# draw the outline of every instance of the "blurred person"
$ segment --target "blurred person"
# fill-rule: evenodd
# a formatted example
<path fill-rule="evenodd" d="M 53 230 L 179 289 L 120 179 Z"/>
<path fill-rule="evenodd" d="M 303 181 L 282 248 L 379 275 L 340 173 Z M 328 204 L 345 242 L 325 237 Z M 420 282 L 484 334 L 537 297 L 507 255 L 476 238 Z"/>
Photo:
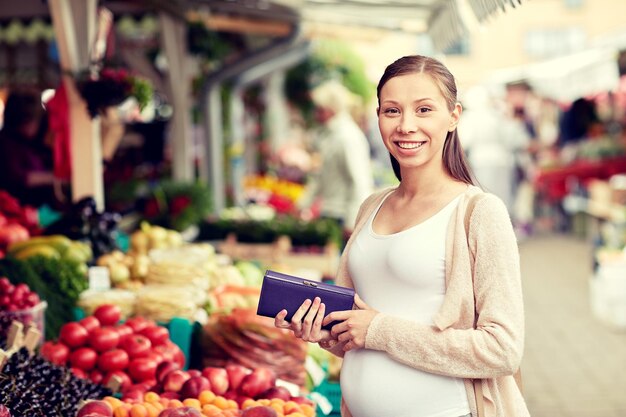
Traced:
<path fill-rule="evenodd" d="M 468 159 L 477 180 L 484 189 L 500 197 L 512 214 L 515 193 L 518 153 L 528 145 L 530 139 L 525 127 L 522 123 L 513 120 L 495 107 L 491 96 L 485 88 L 478 86 L 467 91 L 463 101 L 466 110 L 460 119 L 458 127 L 463 146 L 468 154 Z"/>
<path fill-rule="evenodd" d="M 370 158 L 370 151 L 367 139 L 351 115 L 351 93 L 339 82 L 332 80 L 324 83 L 314 89 L 310 95 L 315 106 L 315 118 L 321 127 L 316 138 L 321 166 L 307 185 L 305 194 L 298 203 L 306 219 L 308 210 L 316 199 L 320 198 L 320 217 L 334 219 L 348 234 L 353 227 L 360 204 L 373 190 L 373 175 Z"/>
<path fill-rule="evenodd" d="M 595 102 L 584 98 L 580 98 L 573 101 L 570 107 L 563 112 L 559 125 L 559 146 L 562 147 L 579 141 L 597 135 L 601 127 L 601 123 L 597 113 Z"/>
<path fill-rule="evenodd" d="M 431 58 L 417 55 L 404 57 L 388 65 L 377 87 L 379 129 L 400 185 L 373 193 L 361 206 L 354 231 L 344 249 L 335 283 L 356 289 L 353 310 L 325 313 L 325 306 L 319 298 L 305 301 L 288 323 L 284 309 L 275 318 L 275 327 L 293 330 L 295 336 L 320 346 L 343 358 L 341 373 L 342 417 L 435 417 L 476 417 L 481 409 L 481 417 L 528 417 L 529 413 L 513 375 L 520 366 L 524 343 L 524 317 L 518 247 L 507 209 L 501 199 L 475 186 L 457 134 L 457 126 L 462 113 L 453 76 L 443 64 Z M 321 326 L 338 321 L 329 332 Z"/>
<path fill-rule="evenodd" d="M 24 204 L 39 206 L 47 203 L 51 204 L 55 202 L 52 151 L 50 145 L 47 141 L 47 121 L 44 109 L 41 102 L 41 96 L 38 91 L 29 89 L 17 89 L 10 92 L 7 98 L 5 106 L 3 127 L 0 131 L 0 189 L 4 189 L 17 198 Z"/>

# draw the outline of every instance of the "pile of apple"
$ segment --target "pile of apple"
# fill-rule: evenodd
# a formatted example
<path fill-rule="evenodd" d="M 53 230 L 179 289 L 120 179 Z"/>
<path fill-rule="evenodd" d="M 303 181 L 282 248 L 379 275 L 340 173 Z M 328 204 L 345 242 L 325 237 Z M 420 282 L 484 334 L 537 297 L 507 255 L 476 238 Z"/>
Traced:
<path fill-rule="evenodd" d="M 43 344 L 40 352 L 43 357 L 54 364 L 70 367 L 75 376 L 89 379 L 95 383 L 110 386 L 112 382 L 117 383 L 121 392 L 136 390 L 146 391 L 156 384 L 157 367 L 163 362 L 172 363 L 182 369 L 185 362 L 184 354 L 178 346 L 170 340 L 168 329 L 142 317 L 132 317 L 120 324 L 121 310 L 117 305 L 105 304 L 98 307 L 92 316 L 87 316 L 79 321 L 66 323 L 61 327 L 58 341 L 48 341 Z"/>
<path fill-rule="evenodd" d="M 197 398 L 205 391 L 209 391 L 228 400 L 232 400 L 241 408 L 246 401 L 267 399 L 265 400 L 279 399 L 285 402 L 291 401 L 295 403 L 312 405 L 312 401 L 302 396 L 292 396 L 289 390 L 282 386 L 276 385 L 276 376 L 273 370 L 263 367 L 252 369 L 236 364 L 231 364 L 224 367 L 206 367 L 201 370 L 192 369 L 183 371 L 177 363 L 170 361 L 163 361 L 156 369 L 156 384 L 148 389 L 164 398 L 185 401 L 183 400 Z M 136 386 L 123 392 L 122 400 L 141 401 L 146 391 L 142 386 Z"/>

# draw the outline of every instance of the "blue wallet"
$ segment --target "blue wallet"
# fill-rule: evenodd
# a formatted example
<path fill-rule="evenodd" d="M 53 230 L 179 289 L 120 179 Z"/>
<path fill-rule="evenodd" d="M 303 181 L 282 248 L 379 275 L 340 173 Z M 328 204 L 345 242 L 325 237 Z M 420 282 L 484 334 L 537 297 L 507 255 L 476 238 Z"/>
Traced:
<path fill-rule="evenodd" d="M 335 311 L 353 310 L 355 290 L 331 284 L 308 280 L 270 270 L 267 270 L 264 275 L 257 311 L 257 315 L 274 318 L 281 310 L 286 309 L 288 313 L 285 320 L 290 321 L 295 313 L 306 299 L 313 301 L 318 296 L 325 305 L 325 315 Z M 322 328 L 329 330 L 337 322 L 332 322 Z"/>

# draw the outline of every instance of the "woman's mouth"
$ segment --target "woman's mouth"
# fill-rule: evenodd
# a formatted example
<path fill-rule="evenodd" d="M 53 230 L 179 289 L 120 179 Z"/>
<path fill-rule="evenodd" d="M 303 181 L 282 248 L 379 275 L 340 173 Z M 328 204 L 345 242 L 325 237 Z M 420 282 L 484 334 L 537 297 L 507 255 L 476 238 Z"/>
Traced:
<path fill-rule="evenodd" d="M 413 142 L 399 141 L 395 143 L 399 148 L 404 149 L 410 150 L 413 149 L 417 149 L 421 147 L 425 142 Z"/>

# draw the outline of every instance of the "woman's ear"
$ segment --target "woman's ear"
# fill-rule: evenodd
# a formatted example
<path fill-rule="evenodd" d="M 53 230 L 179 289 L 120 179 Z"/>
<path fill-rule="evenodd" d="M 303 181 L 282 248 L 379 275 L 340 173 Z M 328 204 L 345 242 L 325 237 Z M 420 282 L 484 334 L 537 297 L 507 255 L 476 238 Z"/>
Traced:
<path fill-rule="evenodd" d="M 460 119 L 462 112 L 462 108 L 461 104 L 457 102 L 451 114 L 451 118 L 450 123 L 448 130 L 450 132 L 454 131 L 456 128 Z"/>

